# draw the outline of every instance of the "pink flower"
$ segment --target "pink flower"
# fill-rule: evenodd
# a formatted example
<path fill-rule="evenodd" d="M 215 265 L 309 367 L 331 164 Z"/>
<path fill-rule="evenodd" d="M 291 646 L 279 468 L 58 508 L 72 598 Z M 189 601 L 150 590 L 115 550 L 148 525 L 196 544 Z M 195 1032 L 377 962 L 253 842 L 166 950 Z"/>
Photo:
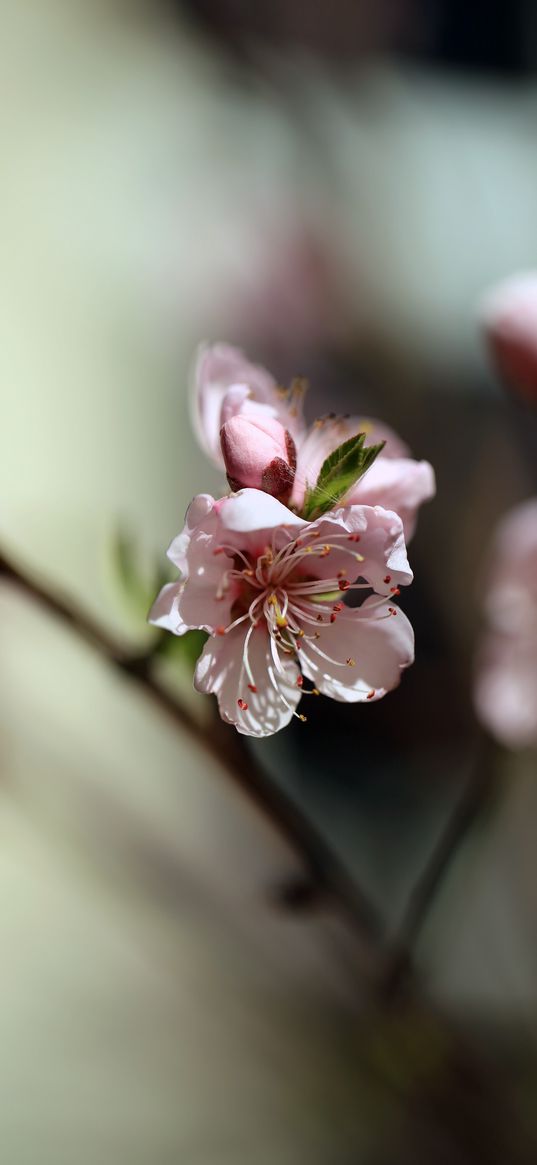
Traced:
<path fill-rule="evenodd" d="M 478 715 L 493 734 L 506 745 L 514 748 L 537 744 L 537 499 L 531 499 L 512 510 L 501 522 L 494 541 L 490 567 L 490 583 L 487 590 L 485 607 L 488 627 L 478 655 L 474 695 Z"/>
<path fill-rule="evenodd" d="M 411 583 L 401 520 L 396 514 L 377 507 L 358 505 L 341 507 L 309 524 L 272 497 L 258 490 L 245 489 L 233 496 L 216 501 L 206 494 L 196 498 L 188 510 L 185 528 L 169 549 L 169 556 L 183 573 L 183 579 L 162 589 L 149 619 L 179 635 L 192 628 L 203 628 L 210 636 L 197 665 L 194 682 L 198 691 L 216 694 L 222 718 L 247 735 L 262 737 L 278 731 L 293 717 L 302 694 L 322 692 L 336 700 L 354 702 L 377 700 L 399 683 L 401 671 L 413 661 L 413 632 L 408 619 L 393 603 L 401 585 Z M 367 596 L 359 607 L 347 606 L 344 599 L 363 590 Z"/>
<path fill-rule="evenodd" d="M 250 364 L 239 350 L 223 344 L 202 348 L 196 371 L 193 401 L 194 426 L 201 445 L 215 463 L 223 468 L 224 460 L 220 445 L 220 432 L 238 417 L 257 423 L 277 421 L 292 437 L 296 450 L 296 470 L 289 504 L 295 509 L 301 510 L 307 487 L 315 485 L 320 468 L 330 453 L 347 439 L 361 432 L 366 432 L 368 445 L 386 441 L 385 447 L 365 476 L 353 487 L 339 504 L 359 504 L 380 505 L 399 514 L 403 522 L 407 541 L 414 531 L 419 506 L 435 494 L 434 472 L 429 463 L 412 459 L 407 448 L 390 428 L 377 421 L 357 416 L 338 417 L 334 414 L 318 419 L 308 429 L 302 417 L 302 384 L 297 380 L 289 392 L 282 390 L 266 370 Z M 228 471 L 229 476 L 247 486 L 259 481 L 259 464 L 256 464 L 252 479 Z M 234 431 L 237 438 L 241 431 L 251 435 L 252 431 L 236 426 Z M 240 458 L 238 442 L 234 442 L 233 457 Z M 250 456 L 245 448 L 243 458 Z"/>
<path fill-rule="evenodd" d="M 494 288 L 483 301 L 481 309 L 481 320 L 492 356 L 503 379 L 516 392 L 537 403 L 537 273 L 531 271 L 514 275 Z"/>
<path fill-rule="evenodd" d="M 257 488 L 287 502 L 294 482 L 296 460 L 296 449 L 290 433 L 276 420 L 270 417 L 248 417 L 240 414 L 233 417 L 222 426 L 220 437 L 228 481 L 233 490 L 249 487 Z"/>

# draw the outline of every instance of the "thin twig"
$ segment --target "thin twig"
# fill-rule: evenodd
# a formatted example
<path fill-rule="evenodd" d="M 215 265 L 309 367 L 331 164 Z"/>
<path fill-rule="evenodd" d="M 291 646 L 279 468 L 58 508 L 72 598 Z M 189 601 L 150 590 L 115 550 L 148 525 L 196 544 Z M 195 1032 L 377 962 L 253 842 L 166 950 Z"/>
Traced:
<path fill-rule="evenodd" d="M 380 985 L 381 994 L 386 998 L 396 995 L 409 971 L 410 952 L 414 951 L 416 942 L 427 915 L 446 873 L 464 838 L 491 796 L 495 785 L 498 752 L 497 747 L 490 737 L 483 731 L 478 740 L 475 762 L 462 794 L 447 822 L 429 858 L 410 895 L 400 927 L 385 962 Z"/>
<path fill-rule="evenodd" d="M 81 607 L 53 592 L 0 552 L 0 575 L 64 624 L 93 648 L 109 663 L 138 684 L 148 697 L 219 764 L 229 778 L 242 789 L 271 822 L 304 862 L 306 873 L 320 893 L 340 908 L 376 961 L 381 937 L 381 928 L 378 915 L 360 888 L 349 875 L 345 867 L 315 827 L 283 789 L 274 785 L 242 747 L 233 729 L 217 722 L 208 733 L 193 720 L 187 711 L 159 682 L 152 672 L 153 657 L 158 653 L 159 639 L 142 655 L 129 654 Z"/>

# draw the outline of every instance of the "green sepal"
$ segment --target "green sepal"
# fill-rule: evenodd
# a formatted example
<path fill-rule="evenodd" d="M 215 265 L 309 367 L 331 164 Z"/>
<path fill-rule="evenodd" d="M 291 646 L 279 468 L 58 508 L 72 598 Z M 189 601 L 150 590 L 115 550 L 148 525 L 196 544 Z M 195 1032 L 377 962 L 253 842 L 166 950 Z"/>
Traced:
<path fill-rule="evenodd" d="M 366 434 L 362 432 L 355 435 L 336 448 L 326 459 L 321 467 L 315 486 L 307 488 L 301 516 L 308 520 L 314 520 L 336 505 L 357 482 L 370 467 L 384 446 L 385 442 L 370 446 L 364 446 Z"/>

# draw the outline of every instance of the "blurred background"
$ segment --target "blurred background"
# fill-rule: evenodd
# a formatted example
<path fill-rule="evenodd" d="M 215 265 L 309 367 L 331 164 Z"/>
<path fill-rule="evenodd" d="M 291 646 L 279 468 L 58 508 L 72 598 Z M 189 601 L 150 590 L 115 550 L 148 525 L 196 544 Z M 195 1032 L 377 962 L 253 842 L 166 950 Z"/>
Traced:
<path fill-rule="evenodd" d="M 537 8 L 529 0 L 335 0 L 326 5 L 297 0 L 192 0 L 174 3 L 2 0 L 1 336 L 0 533 L 3 549 L 37 577 L 80 603 L 127 648 L 141 652 L 150 641 L 142 604 L 127 604 L 117 565 L 118 533 L 128 532 L 143 574 L 163 553 L 195 492 L 221 489 L 218 475 L 194 447 L 186 389 L 195 348 L 202 338 L 237 343 L 284 382 L 299 374 L 310 378 L 309 418 L 326 409 L 369 413 L 389 423 L 437 471 L 438 498 L 422 512 L 410 555 L 416 578 L 403 603 L 417 630 L 417 662 L 396 694 L 366 709 L 318 702 L 307 724 L 251 746 L 249 755 L 316 826 L 372 901 L 384 942 L 396 935 L 417 879 L 429 860 L 480 752 L 470 693 L 485 559 L 493 524 L 513 503 L 536 492 L 537 417 L 504 395 L 489 367 L 476 320 L 476 302 L 491 282 L 537 263 Z M 295 854 L 193 737 L 181 732 L 97 654 L 11 585 L 0 585 L 0 934 L 0 1133 L 6 1165 L 123 1165 L 375 1165 L 535 1161 L 537 1044 L 536 762 L 532 750 L 495 756 L 495 793 L 462 838 L 416 939 L 412 982 L 388 1007 L 372 997 L 370 959 L 331 902 L 300 909 L 280 889 L 301 870 Z M 190 696 L 190 678 L 179 660 L 170 681 L 210 732 L 210 701 Z"/>

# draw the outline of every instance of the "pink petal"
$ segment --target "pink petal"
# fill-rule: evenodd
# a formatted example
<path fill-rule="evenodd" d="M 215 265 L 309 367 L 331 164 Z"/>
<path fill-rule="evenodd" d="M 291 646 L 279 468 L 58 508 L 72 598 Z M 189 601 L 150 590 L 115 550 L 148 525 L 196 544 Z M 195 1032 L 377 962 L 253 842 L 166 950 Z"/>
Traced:
<path fill-rule="evenodd" d="M 276 395 L 276 384 L 271 375 L 264 369 L 250 363 L 239 349 L 223 343 L 205 345 L 200 348 L 196 362 L 191 393 L 191 410 L 193 427 L 201 447 L 219 468 L 223 468 L 220 446 L 221 411 L 225 395 L 232 386 L 240 386 L 241 400 L 245 400 L 251 393 L 259 402 L 271 402 Z"/>
<path fill-rule="evenodd" d="M 181 533 L 172 540 L 167 552 L 167 556 L 182 573 L 186 574 L 188 570 L 187 561 L 187 553 L 193 531 L 211 514 L 215 505 L 215 499 L 209 494 L 200 494 L 195 497 L 188 508 L 185 517 L 185 525 Z"/>
<path fill-rule="evenodd" d="M 178 636 L 184 634 L 188 629 L 178 614 L 178 601 L 184 585 L 182 579 L 176 582 L 168 583 L 162 588 L 149 613 L 148 620 L 151 624 L 170 631 Z"/>
<path fill-rule="evenodd" d="M 491 353 L 505 382 L 515 391 L 537 403 L 537 272 L 529 271 L 515 274 L 492 289 L 483 301 L 480 312 L 482 325 L 485 331 Z"/>
<path fill-rule="evenodd" d="M 408 452 L 407 448 L 394 432 L 379 421 L 370 418 L 357 416 L 327 416 L 314 422 L 298 445 L 298 458 L 294 489 L 292 495 L 292 502 L 300 509 L 303 503 L 306 487 L 315 485 L 321 467 L 326 458 L 342 443 L 361 432 L 366 432 L 366 445 L 377 444 L 384 440 L 386 444 L 381 456 L 388 458 L 405 456 Z"/>
<path fill-rule="evenodd" d="M 389 613 L 389 601 L 380 604 L 374 595 L 356 609 L 344 609 L 333 624 L 320 625 L 318 639 L 314 641 L 303 639 L 300 656 L 304 673 L 320 691 L 334 699 L 346 702 L 360 702 L 380 698 L 399 684 L 402 671 L 414 661 L 414 637 L 411 625 L 405 614 L 397 607 L 395 616 Z M 331 658 L 323 658 L 318 649 Z"/>
<path fill-rule="evenodd" d="M 257 691 L 251 691 L 243 660 L 246 632 L 241 625 L 225 636 L 209 639 L 197 664 L 194 682 L 197 691 L 216 694 L 222 719 L 235 726 L 240 733 L 250 736 L 263 737 L 271 735 L 288 724 L 299 701 L 301 693 L 296 683 L 298 670 L 294 662 L 287 660 L 283 663 L 285 678 L 279 679 L 278 689 L 270 682 L 269 669 L 274 669 L 267 631 L 263 626 L 251 632 L 248 647 L 248 660 Z"/>
<path fill-rule="evenodd" d="M 408 562 L 402 523 L 398 515 L 379 506 L 355 505 L 341 508 L 329 513 L 310 524 L 309 530 L 315 530 L 320 541 L 330 543 L 332 535 L 340 535 L 343 531 L 359 540 L 354 541 L 349 538 L 343 541 L 343 547 L 357 554 L 360 560 L 353 560 L 349 554 L 334 549 L 325 559 L 315 558 L 315 572 L 318 577 L 330 577 L 340 569 L 344 570 L 350 582 L 361 575 L 378 594 L 389 595 L 395 587 L 407 585 L 412 581 L 413 575 Z"/>
<path fill-rule="evenodd" d="M 436 489 L 434 472 L 431 465 L 425 461 L 418 462 L 409 458 L 387 458 L 379 456 L 364 476 L 345 497 L 344 504 L 348 505 L 355 504 L 377 505 L 396 512 L 400 516 L 403 523 L 406 541 L 409 541 L 415 529 L 418 509 L 423 502 L 433 497 Z"/>
<path fill-rule="evenodd" d="M 276 527 L 283 526 L 294 532 L 298 532 L 300 528 L 307 526 L 306 522 L 291 511 L 274 497 L 259 490 L 246 488 L 231 497 L 222 499 L 218 504 L 221 523 L 224 529 L 238 533 L 260 532 L 265 534 Z"/>
<path fill-rule="evenodd" d="M 533 636 L 521 635 L 514 636 L 492 633 L 486 638 L 478 657 L 474 696 L 478 716 L 495 737 L 509 748 L 520 748 L 537 744 L 537 635 L 534 631 Z"/>

